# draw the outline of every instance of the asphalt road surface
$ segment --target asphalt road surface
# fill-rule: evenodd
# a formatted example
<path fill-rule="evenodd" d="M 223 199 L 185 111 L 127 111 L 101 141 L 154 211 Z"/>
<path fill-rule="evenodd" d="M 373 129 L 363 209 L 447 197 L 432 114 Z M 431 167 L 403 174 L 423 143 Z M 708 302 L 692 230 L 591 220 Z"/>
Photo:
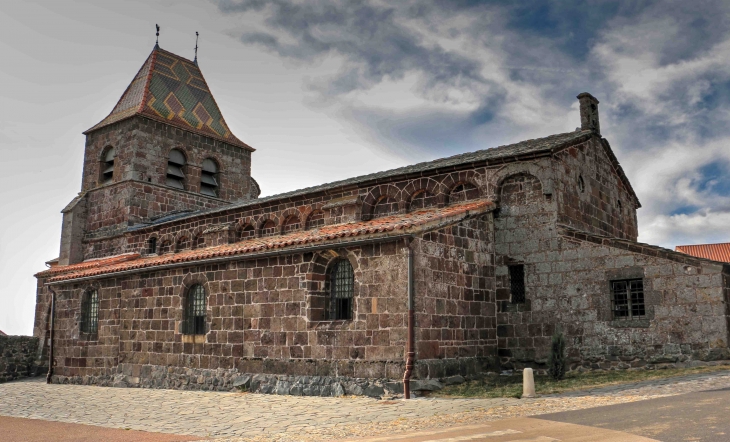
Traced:
<path fill-rule="evenodd" d="M 535 416 L 533 418 L 620 431 L 650 438 L 665 442 L 708 441 L 730 441 L 730 389 L 715 390 L 691 393 L 663 398 L 603 407 Z"/>

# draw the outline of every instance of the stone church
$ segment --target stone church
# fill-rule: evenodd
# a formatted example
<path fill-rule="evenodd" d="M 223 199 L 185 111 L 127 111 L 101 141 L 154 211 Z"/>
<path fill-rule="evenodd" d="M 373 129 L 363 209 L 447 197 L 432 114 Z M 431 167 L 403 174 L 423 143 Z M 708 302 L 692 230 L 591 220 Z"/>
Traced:
<path fill-rule="evenodd" d="M 197 63 L 155 47 L 108 116 L 87 131 L 81 192 L 64 208 L 60 255 L 38 274 L 34 333 L 51 361 L 52 382 L 123 386 L 229 390 L 235 385 L 266 393 L 336 395 L 381 386 L 396 391 L 404 376 L 424 380 L 508 368 L 545 367 L 552 335 L 558 326 L 566 336 L 569 368 L 624 368 L 728 359 L 730 265 L 637 242 L 639 200 L 599 126 L 598 100 L 586 92 L 579 95 L 580 127 L 574 131 L 463 154 L 262 198 L 250 171 L 254 148 L 232 135 Z M 361 379 L 365 384 L 339 382 L 344 379 Z"/>

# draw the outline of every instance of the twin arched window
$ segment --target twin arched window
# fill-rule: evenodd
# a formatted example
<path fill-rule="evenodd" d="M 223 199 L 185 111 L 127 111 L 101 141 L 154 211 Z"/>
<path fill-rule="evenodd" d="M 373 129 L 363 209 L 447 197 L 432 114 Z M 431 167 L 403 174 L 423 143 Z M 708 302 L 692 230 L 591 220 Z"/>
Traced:
<path fill-rule="evenodd" d="M 206 295 L 204 287 L 200 284 L 194 284 L 188 291 L 185 301 L 183 327 L 182 334 L 193 335 L 201 335 L 206 333 L 205 327 L 206 321 Z"/>
<path fill-rule="evenodd" d="M 334 320 L 349 320 L 353 319 L 354 278 L 354 273 L 351 263 L 346 259 L 339 259 L 332 264 L 330 269 L 328 281 L 328 296 L 326 300 L 328 305 L 326 309 L 327 319 Z"/>
<path fill-rule="evenodd" d="M 187 163 L 184 155 L 179 149 L 173 149 L 169 152 L 166 174 L 166 184 L 167 186 L 183 190 L 185 189 L 185 166 Z M 207 157 L 202 163 L 201 170 L 200 193 L 207 196 L 218 197 L 219 191 L 219 168 L 215 161 Z"/>
<path fill-rule="evenodd" d="M 81 320 L 80 329 L 82 333 L 91 334 L 96 334 L 98 331 L 98 324 L 99 302 L 98 294 L 97 290 L 89 290 L 83 296 L 81 310 Z"/>

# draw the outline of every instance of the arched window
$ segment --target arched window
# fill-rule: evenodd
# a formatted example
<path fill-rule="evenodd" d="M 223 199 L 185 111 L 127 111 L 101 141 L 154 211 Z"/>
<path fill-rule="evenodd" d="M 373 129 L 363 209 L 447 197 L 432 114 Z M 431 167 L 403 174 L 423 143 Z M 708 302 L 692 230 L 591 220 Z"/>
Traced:
<path fill-rule="evenodd" d="M 185 188 L 184 184 L 185 180 L 184 167 L 186 163 L 186 159 L 182 152 L 176 149 L 170 151 L 168 159 L 166 175 L 166 185 L 174 188 L 181 189 Z"/>
<path fill-rule="evenodd" d="M 284 220 L 282 228 L 282 233 L 288 233 L 300 229 L 300 218 L 296 215 L 290 215 Z"/>
<path fill-rule="evenodd" d="M 247 224 L 241 229 L 240 234 L 240 240 L 244 240 L 246 239 L 253 238 L 255 235 L 255 231 L 254 227 L 250 224 Z"/>
<path fill-rule="evenodd" d="M 185 301 L 183 329 L 183 334 L 192 335 L 200 335 L 205 334 L 206 312 L 206 296 L 205 291 L 202 285 L 196 284 L 189 288 Z"/>
<path fill-rule="evenodd" d="M 479 198 L 479 189 L 474 185 L 468 182 L 464 182 L 459 184 L 453 188 L 449 195 L 449 204 L 467 201 Z"/>
<path fill-rule="evenodd" d="M 116 157 L 115 149 L 112 147 L 108 147 L 102 157 L 100 167 L 100 173 L 99 184 L 105 184 L 113 181 L 114 167 L 115 155 Z"/>
<path fill-rule="evenodd" d="M 169 253 L 174 252 L 174 249 L 172 241 L 168 240 L 164 240 L 159 246 L 159 250 L 158 254 L 160 254 L 160 255 Z"/>
<path fill-rule="evenodd" d="M 96 334 L 98 330 L 98 314 L 99 302 L 97 290 L 90 290 L 85 293 L 82 301 L 81 310 L 81 320 L 80 329 L 82 333 L 91 334 Z"/>
<path fill-rule="evenodd" d="M 260 230 L 260 235 L 261 237 L 268 236 L 276 234 L 276 224 L 274 220 L 270 219 L 268 219 L 262 226 Z"/>
<path fill-rule="evenodd" d="M 408 209 L 410 212 L 434 206 L 437 204 L 437 200 L 427 189 L 421 189 L 423 190 L 416 191 L 411 198 Z"/>
<path fill-rule="evenodd" d="M 205 159 L 202 164 L 201 173 L 200 193 L 206 195 L 214 197 L 218 197 L 218 190 L 219 186 L 218 181 L 218 166 L 212 159 Z"/>
<path fill-rule="evenodd" d="M 311 229 L 318 228 L 324 226 L 325 222 L 325 213 L 321 210 L 317 209 L 312 212 L 308 217 L 306 221 L 306 230 Z"/>
<path fill-rule="evenodd" d="M 175 252 L 176 251 L 180 251 L 187 250 L 191 248 L 191 240 L 186 236 L 181 236 L 177 241 L 176 248 Z"/>
<path fill-rule="evenodd" d="M 330 269 L 328 281 L 328 295 L 327 299 L 328 303 L 327 309 L 328 319 L 335 320 L 351 320 L 353 315 L 354 277 L 354 273 L 351 263 L 346 259 L 339 259 L 333 263 Z"/>
<path fill-rule="evenodd" d="M 386 195 L 387 196 L 381 196 L 377 201 L 373 209 L 373 213 L 371 218 L 376 218 L 390 215 L 398 213 L 399 209 L 399 205 L 397 200 Z"/>

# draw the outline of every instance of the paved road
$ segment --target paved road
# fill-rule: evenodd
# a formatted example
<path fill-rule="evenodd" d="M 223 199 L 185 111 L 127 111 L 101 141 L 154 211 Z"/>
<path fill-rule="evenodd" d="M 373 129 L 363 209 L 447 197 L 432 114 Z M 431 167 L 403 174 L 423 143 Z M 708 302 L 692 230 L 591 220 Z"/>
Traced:
<path fill-rule="evenodd" d="M 659 440 L 665 442 L 696 441 L 730 441 L 730 389 L 711 390 L 625 404 L 535 416 L 535 418 L 553 421 L 583 425 L 607 429 L 618 430 Z"/>
<path fill-rule="evenodd" d="M 371 438 L 352 439 L 346 442 L 460 442 L 465 441 L 516 442 L 657 442 L 656 440 L 623 432 L 579 425 L 529 418 L 515 418 L 497 421 L 487 424 L 475 425 L 449 429 L 416 432 L 409 435 L 400 435 L 382 436 Z"/>
<path fill-rule="evenodd" d="M 109 442 L 178 442 L 200 440 L 200 437 L 156 433 L 121 429 L 114 429 L 95 426 L 55 422 L 31 419 L 17 418 L 0 416 L 0 439 L 4 442 L 96 442 L 100 441 Z"/>
<path fill-rule="evenodd" d="M 246 437 L 287 433 L 296 434 L 305 429 L 324 428 L 347 424 L 388 422 L 400 419 L 421 418 L 473 410 L 478 408 L 504 406 L 520 404 L 518 399 L 422 399 L 407 401 L 391 401 L 357 397 L 333 398 L 284 396 L 255 394 L 165 390 L 158 389 L 116 388 L 56 384 L 48 385 L 40 380 L 0 384 L 0 415 L 137 430 L 211 437 Z"/>
<path fill-rule="evenodd" d="M 0 416 L 4 416 L 111 428 L 216 438 L 216 442 L 273 441 L 277 442 L 339 440 L 357 437 L 388 437 L 398 434 L 410 435 L 415 431 L 463 430 L 464 426 L 479 425 L 488 427 L 498 420 L 622 404 L 618 409 L 634 406 L 629 403 L 686 393 L 730 388 L 730 371 L 725 370 L 711 373 L 697 373 L 671 379 L 657 380 L 535 399 L 421 399 L 409 401 L 376 400 L 365 398 L 320 398 L 213 392 L 111 388 L 71 385 L 46 385 L 42 379 L 0 384 Z M 511 440 L 531 440 L 524 428 L 510 427 L 512 431 L 522 431 L 522 435 Z M 3 442 L 3 425 L 0 421 L 0 438 Z"/>

